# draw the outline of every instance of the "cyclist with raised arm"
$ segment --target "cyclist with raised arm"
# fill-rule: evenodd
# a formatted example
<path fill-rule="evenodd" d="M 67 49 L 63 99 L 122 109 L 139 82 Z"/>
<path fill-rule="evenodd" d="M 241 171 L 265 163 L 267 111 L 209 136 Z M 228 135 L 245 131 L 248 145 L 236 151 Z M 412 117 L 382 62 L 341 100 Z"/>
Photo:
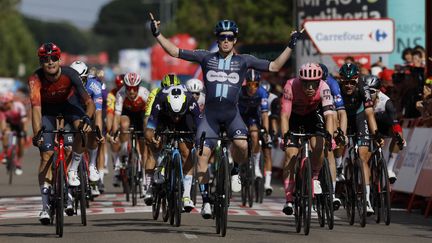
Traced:
<path fill-rule="evenodd" d="M 322 79 L 327 83 L 330 89 L 333 99 L 336 111 L 334 119 L 334 128 L 341 128 L 340 131 L 346 131 L 347 123 L 347 116 L 338 81 L 331 76 L 328 72 L 328 68 L 323 64 L 321 63 L 319 64 L 323 71 L 323 75 Z M 341 200 L 335 195 L 336 188 L 337 174 L 341 182 L 340 178 L 342 174 L 342 156 L 344 152 L 344 147 L 339 145 L 334 151 L 329 151 L 328 155 L 329 165 L 331 173 L 333 189 L 333 205 L 335 210 L 338 210 L 341 205 Z M 343 146 L 347 141 L 347 137 L 343 134 L 335 133 L 334 135 L 338 143 L 343 143 Z"/>
<path fill-rule="evenodd" d="M 403 138 L 403 131 L 396 116 L 396 110 L 392 102 L 389 97 L 380 91 L 381 86 L 381 82 L 379 77 L 372 75 L 362 77 L 367 85 L 369 86 L 370 90 L 371 97 L 374 105 L 374 111 L 379 133 L 388 136 L 392 136 L 393 138 L 390 145 L 390 155 L 389 162 L 387 166 L 389 179 L 390 183 L 392 184 L 396 181 L 397 177 L 393 170 L 394 165 L 399 151 L 404 146 L 406 142 Z"/>
<path fill-rule="evenodd" d="M 267 132 L 269 130 L 268 103 L 268 94 L 266 90 L 258 84 L 261 79 L 261 74 L 257 71 L 251 69 L 247 71 L 246 78 L 246 85 L 241 88 L 238 105 L 239 110 L 242 118 L 249 130 L 252 144 L 251 145 L 251 153 L 254 164 L 255 178 L 263 178 L 260 166 L 261 148 L 259 142 L 260 136 L 260 130 L 264 128 L 264 133 L 262 137 L 266 141 L 262 141 L 264 149 L 270 149 L 266 146 L 272 143 Z"/>
<path fill-rule="evenodd" d="M 42 210 L 39 215 L 39 219 L 42 224 L 50 224 L 49 205 L 49 200 L 51 187 L 52 183 L 51 158 L 54 152 L 54 134 L 48 133 L 44 133 L 41 140 L 38 140 L 39 136 L 37 136 L 43 127 L 48 131 L 56 129 L 56 119 L 57 115 L 62 114 L 66 122 L 71 124 L 77 130 L 81 129 L 85 132 L 91 131 L 91 122 L 90 117 L 94 115 L 95 105 L 85 89 L 78 73 L 70 67 L 60 65 L 61 50 L 58 46 L 52 43 L 43 43 L 38 50 L 40 68 L 28 78 L 28 83 L 32 108 L 32 123 L 34 135 L 33 144 L 39 148 L 41 157 L 41 161 L 39 169 L 39 184 L 41 189 L 42 199 Z M 74 140 L 72 161 L 68 175 L 68 181 L 70 186 L 79 185 L 79 180 L 77 171 L 83 151 L 81 144 L 80 134 Z M 86 105 L 86 112 L 82 106 L 81 100 Z"/>
<path fill-rule="evenodd" d="M 155 138 L 155 133 L 166 131 L 195 131 L 202 119 L 197 102 L 195 100 L 183 85 L 177 85 L 175 86 L 168 86 L 161 90 L 155 99 L 147 125 L 146 136 L 146 140 L 153 145 L 154 152 L 160 149 L 160 139 Z M 193 171 L 192 160 L 190 153 L 194 143 L 194 135 L 184 135 L 179 145 L 179 149 L 182 157 L 183 165 L 183 172 L 184 176 L 183 181 L 183 204 L 185 211 L 190 212 L 194 207 L 194 203 L 191 199 L 190 195 L 192 183 L 192 175 Z M 147 205 L 151 205 L 152 200 L 151 199 L 152 194 L 151 190 L 148 190 L 145 198 L 149 198 L 146 202 Z M 160 163 L 159 167 L 160 171 L 166 166 Z M 161 183 L 165 179 L 162 177 L 158 178 L 163 179 L 156 182 Z"/>
<path fill-rule="evenodd" d="M 27 113 L 26 109 L 24 105 L 21 101 L 14 100 L 14 93 L 9 91 L 0 94 L 0 128 L 3 135 L 3 157 L 6 157 L 6 152 L 9 146 L 8 136 L 9 132 L 13 131 L 16 133 L 18 150 L 18 158 L 16 161 L 14 174 L 20 175 L 23 173 L 21 161 L 24 153 L 25 142 L 26 136 L 25 128 L 25 124 L 27 121 Z"/>
<path fill-rule="evenodd" d="M 194 79 L 189 79 L 186 83 L 186 87 L 190 93 L 192 93 L 193 96 L 197 102 L 199 106 L 200 112 L 202 112 L 204 111 L 205 103 L 205 99 L 204 86 L 203 81 L 200 80 L 196 78 L 192 78 Z"/>
<path fill-rule="evenodd" d="M 370 134 L 375 135 L 377 131 L 377 124 L 375 118 L 373 107 L 373 102 L 370 94 L 370 90 L 364 79 L 359 79 L 359 68 L 354 64 L 346 63 L 339 69 L 340 79 L 340 84 L 342 93 L 342 97 L 344 102 L 348 120 L 347 123 L 347 129 L 350 134 L 355 134 L 359 137 L 355 140 L 359 147 L 358 151 L 361 162 L 362 160 L 366 187 L 367 214 L 371 214 L 374 212 L 370 202 L 370 169 L 368 165 L 368 161 L 370 156 L 369 149 L 370 143 L 366 136 Z M 378 143 L 382 146 L 383 144 L 383 140 L 379 139 Z M 347 134 L 347 131 L 342 131 L 346 134 Z"/>
<path fill-rule="evenodd" d="M 186 60 L 199 63 L 203 71 L 204 83 L 206 90 L 206 99 L 204 111 L 204 117 L 197 131 L 196 138 L 198 142 L 203 131 L 205 131 L 207 137 L 217 137 L 219 133 L 221 124 L 225 124 L 229 137 L 237 138 L 246 138 L 247 133 L 247 129 L 241 118 L 237 107 L 237 103 L 243 79 L 244 80 L 247 69 L 252 68 L 261 71 L 266 71 L 277 72 L 283 66 L 290 56 L 300 34 L 296 32 L 292 33 L 290 41 L 288 45 L 278 58 L 273 61 L 262 60 L 250 55 L 240 55 L 234 53 L 234 46 L 237 42 L 238 28 L 235 22 L 230 20 L 220 20 L 213 31 L 217 39 L 219 50 L 216 52 L 210 52 L 206 50 L 187 50 L 179 48 L 160 33 L 160 21 L 155 20 L 152 14 L 150 14 L 151 21 L 150 25 L 152 33 L 162 47 L 169 55 Z M 204 218 L 210 218 L 212 213 L 208 195 L 208 187 L 207 178 L 204 178 L 208 168 L 208 163 L 212 148 L 215 146 L 215 140 L 206 139 L 204 143 L 203 154 L 199 158 L 199 163 L 198 170 L 200 185 L 200 190 L 203 196 L 203 203 L 202 214 Z M 234 160 L 239 163 L 243 163 L 247 162 L 247 140 L 234 140 L 231 153 Z M 233 191 L 241 191 L 241 186 L 237 171 L 232 178 L 232 187 Z"/>
<path fill-rule="evenodd" d="M 320 66 L 315 63 L 306 63 L 300 67 L 298 78 L 291 79 L 285 84 L 283 96 L 281 102 L 281 133 L 285 135 L 288 131 L 300 133 L 322 133 L 325 129 L 331 137 L 334 131 L 333 127 L 334 110 L 333 98 L 329 87 L 322 79 L 323 72 Z M 297 138 L 290 137 L 286 144 L 282 145 L 287 147 L 285 151 L 286 156 L 283 169 L 284 184 L 286 200 L 283 211 L 287 215 L 292 215 L 293 211 L 293 194 L 295 186 L 294 169 L 300 144 Z M 314 194 L 321 194 L 322 190 L 318 178 L 324 156 L 323 149 L 325 140 L 321 137 L 313 137 L 310 139 L 311 149 L 311 163 Z"/>
<path fill-rule="evenodd" d="M 116 93 L 115 112 L 113 127 L 113 132 L 116 133 L 120 124 L 120 138 L 121 146 L 119 154 L 123 161 L 127 161 L 128 151 L 128 145 L 130 137 L 128 133 L 130 126 L 134 127 L 135 131 L 139 131 L 144 132 L 146 124 L 145 121 L 145 110 L 146 110 L 149 92 L 146 88 L 140 85 L 141 81 L 142 81 L 140 75 L 135 73 L 127 73 L 124 77 L 124 86 Z M 144 133 L 138 133 L 137 136 L 139 146 L 137 148 L 139 152 L 141 165 L 145 165 L 143 160 L 145 151 Z M 120 175 L 120 164 L 116 162 L 114 171 L 114 175 L 117 181 Z M 152 175 L 148 174 L 147 168 L 145 168 L 146 172 L 142 180 L 150 181 Z M 141 186 L 143 187 L 144 183 L 143 181 Z M 142 193 L 146 193 L 144 189 Z M 147 162 L 145 166 L 148 166 Z"/>

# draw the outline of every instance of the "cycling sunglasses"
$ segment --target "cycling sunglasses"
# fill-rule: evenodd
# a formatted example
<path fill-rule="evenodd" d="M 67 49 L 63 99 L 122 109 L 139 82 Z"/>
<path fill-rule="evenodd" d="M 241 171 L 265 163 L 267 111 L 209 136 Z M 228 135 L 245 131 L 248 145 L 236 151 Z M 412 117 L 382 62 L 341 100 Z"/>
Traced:
<path fill-rule="evenodd" d="M 196 96 L 200 96 L 200 93 L 198 92 L 192 92 L 192 95 Z"/>
<path fill-rule="evenodd" d="M 302 80 L 302 86 L 307 89 L 310 87 L 311 87 L 315 90 L 318 89 L 320 83 L 319 81 L 321 80 L 317 79 L 319 80 L 307 80 L 309 81 Z"/>
<path fill-rule="evenodd" d="M 352 79 L 350 80 L 341 80 L 341 83 L 344 85 L 348 85 L 355 86 L 357 85 L 357 81 Z"/>
<path fill-rule="evenodd" d="M 370 94 L 373 95 L 379 91 L 375 89 L 370 89 Z"/>
<path fill-rule="evenodd" d="M 139 86 L 126 86 L 126 89 L 129 93 L 131 91 L 138 92 Z"/>
<path fill-rule="evenodd" d="M 219 36 L 218 34 L 217 40 L 221 42 L 227 40 L 230 42 L 233 42 L 235 40 L 235 36 L 233 35 L 220 34 Z"/>
<path fill-rule="evenodd" d="M 43 56 L 39 58 L 41 64 L 42 63 L 48 63 L 51 59 L 51 61 L 55 62 L 59 61 L 60 58 L 58 56 L 54 55 L 49 55 L 47 56 Z"/>
<path fill-rule="evenodd" d="M 258 82 L 247 82 L 246 86 L 249 88 L 258 88 L 259 84 Z"/>

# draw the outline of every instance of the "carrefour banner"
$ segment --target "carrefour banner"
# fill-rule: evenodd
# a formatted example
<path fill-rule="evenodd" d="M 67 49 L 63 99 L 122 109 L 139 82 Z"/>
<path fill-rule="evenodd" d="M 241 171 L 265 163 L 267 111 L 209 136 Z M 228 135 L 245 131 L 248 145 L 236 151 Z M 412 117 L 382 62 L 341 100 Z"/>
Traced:
<path fill-rule="evenodd" d="M 395 49 L 390 58 L 390 65 L 399 64 L 403 63 L 401 56 L 404 49 L 408 47 L 412 48 L 417 45 L 425 46 L 425 0 L 393 0 L 388 2 L 388 16 L 395 20 L 396 34 L 396 40 Z"/>

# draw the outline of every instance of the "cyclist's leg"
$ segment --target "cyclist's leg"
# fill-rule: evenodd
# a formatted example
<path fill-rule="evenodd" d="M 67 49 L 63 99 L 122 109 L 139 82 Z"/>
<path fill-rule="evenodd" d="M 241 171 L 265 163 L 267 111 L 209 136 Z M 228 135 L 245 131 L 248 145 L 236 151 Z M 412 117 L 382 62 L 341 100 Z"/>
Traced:
<path fill-rule="evenodd" d="M 87 139 L 88 137 L 87 144 L 88 151 L 89 157 L 89 168 L 90 174 L 89 179 L 90 181 L 95 182 L 99 180 L 100 178 L 100 173 L 98 169 L 97 169 L 98 149 L 98 143 L 96 138 L 96 134 L 92 132 L 87 134 Z"/>
<path fill-rule="evenodd" d="M 370 158 L 369 145 L 370 144 L 369 140 L 363 138 L 359 138 L 358 140 L 359 150 L 358 148 L 359 153 L 360 161 L 361 159 L 363 165 L 362 168 L 364 173 L 364 177 L 366 188 L 366 199 L 368 206 L 367 204 L 368 209 L 366 210 L 373 212 L 370 201 L 370 168 L 368 164 L 369 158 Z M 369 131 L 367 121 L 365 117 L 365 113 L 363 112 L 359 114 L 358 114 L 356 119 L 357 129 L 357 133 L 360 137 L 361 136 L 369 135 Z"/>
<path fill-rule="evenodd" d="M 263 150 L 264 160 L 264 172 L 265 180 L 264 187 L 267 191 L 268 190 L 272 191 L 273 189 L 271 185 L 272 167 L 272 156 L 271 158 L 272 149 L 267 147 L 262 149 Z"/>
<path fill-rule="evenodd" d="M 261 147 L 259 143 L 259 129 L 256 121 L 250 121 L 249 124 L 249 131 L 253 131 L 254 132 L 250 132 L 250 136 L 252 144 L 251 147 L 251 152 L 252 158 L 254 162 L 255 173 L 255 177 L 259 178 L 263 178 L 260 167 Z"/>
<path fill-rule="evenodd" d="M 190 139 L 187 143 L 187 141 L 180 143 L 179 144 L 179 149 L 182 156 L 183 166 L 183 175 L 184 173 L 183 186 L 184 189 L 183 194 L 183 201 L 185 209 L 187 208 L 189 212 L 191 210 L 190 209 L 194 207 L 193 201 L 191 199 L 191 194 L 190 196 L 191 191 L 193 176 L 193 170 L 192 157 L 190 152 L 193 148 L 193 144 Z"/>
<path fill-rule="evenodd" d="M 119 153 L 120 157 L 125 156 L 127 156 L 128 152 L 128 147 L 129 135 L 130 134 L 126 133 L 129 129 L 131 123 L 130 119 L 128 115 L 122 115 L 120 118 L 120 127 L 121 133 L 119 137 L 120 139 L 120 144 L 121 146 L 120 151 Z"/>
<path fill-rule="evenodd" d="M 227 132 L 229 137 L 238 138 L 246 138 L 247 136 L 247 130 L 246 126 L 237 109 L 237 112 L 233 119 L 228 123 L 227 124 Z M 233 158 L 233 159 L 236 163 L 241 164 L 246 163 L 248 160 L 248 147 L 247 140 L 243 139 L 244 140 L 234 140 L 231 147 L 231 154 Z"/>

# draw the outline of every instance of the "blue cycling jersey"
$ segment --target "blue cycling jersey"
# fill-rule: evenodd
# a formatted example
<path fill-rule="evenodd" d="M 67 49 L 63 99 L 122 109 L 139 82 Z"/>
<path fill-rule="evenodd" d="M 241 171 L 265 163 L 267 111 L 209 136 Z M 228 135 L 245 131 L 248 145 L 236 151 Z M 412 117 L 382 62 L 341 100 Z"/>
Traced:
<path fill-rule="evenodd" d="M 325 80 L 328 85 L 330 88 L 331 94 L 332 94 L 335 105 L 336 110 L 344 110 L 345 108 L 344 102 L 342 98 L 340 87 L 338 81 L 335 79 L 330 75 L 328 75 L 326 80 Z"/>
<path fill-rule="evenodd" d="M 103 101 L 102 94 L 102 87 L 100 82 L 94 77 L 90 76 L 87 80 L 85 87 L 88 93 L 92 99 L 95 104 L 96 110 L 96 111 L 101 110 L 102 110 Z"/>
<path fill-rule="evenodd" d="M 203 77 L 206 90 L 206 98 L 205 107 L 219 108 L 224 110 L 229 109 L 235 109 L 238 102 L 241 87 L 248 68 L 252 68 L 261 71 L 269 71 L 270 62 L 267 60 L 259 59 L 253 56 L 244 54 L 234 54 L 225 58 L 220 55 L 219 52 L 210 52 L 206 50 L 188 50 L 180 49 L 179 58 L 194 62 L 198 62 L 200 64 L 203 71 Z"/>
<path fill-rule="evenodd" d="M 269 94 L 267 92 L 264 88 L 260 86 L 255 93 L 251 97 L 247 92 L 247 87 L 243 86 L 240 95 L 238 105 L 240 113 L 243 116 L 253 116 L 255 117 L 261 113 L 259 112 L 264 112 L 269 110 L 268 98 Z"/>

